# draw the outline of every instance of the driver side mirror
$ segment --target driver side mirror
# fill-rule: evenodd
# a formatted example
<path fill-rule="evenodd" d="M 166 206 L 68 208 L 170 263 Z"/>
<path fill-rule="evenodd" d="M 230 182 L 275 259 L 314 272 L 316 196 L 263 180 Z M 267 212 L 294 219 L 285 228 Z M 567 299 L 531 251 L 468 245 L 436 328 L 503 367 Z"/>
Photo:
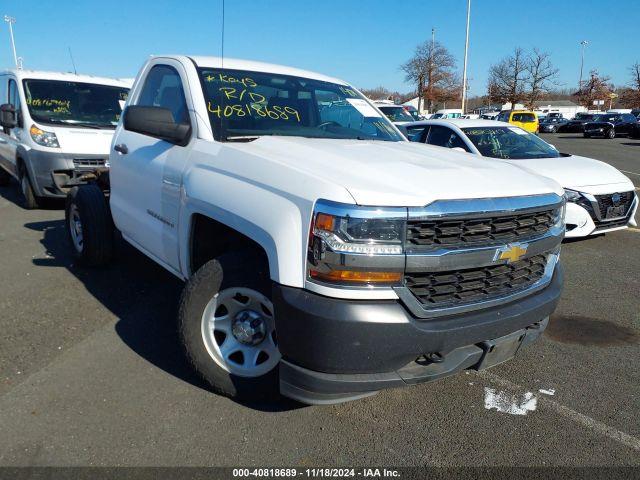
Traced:
<path fill-rule="evenodd" d="M 137 106 L 133 105 L 126 108 L 124 114 L 123 123 L 126 130 L 131 131 L 163 140 L 177 145 L 184 146 L 188 143 L 191 133 L 191 126 L 187 123 L 179 123 L 175 122 L 172 112 L 167 108 L 151 106 Z"/>
<path fill-rule="evenodd" d="M 17 118 L 16 109 L 14 105 L 10 104 L 2 104 L 0 107 L 0 125 L 4 130 L 4 132 L 8 134 L 10 129 L 16 128 L 17 124 Z"/>

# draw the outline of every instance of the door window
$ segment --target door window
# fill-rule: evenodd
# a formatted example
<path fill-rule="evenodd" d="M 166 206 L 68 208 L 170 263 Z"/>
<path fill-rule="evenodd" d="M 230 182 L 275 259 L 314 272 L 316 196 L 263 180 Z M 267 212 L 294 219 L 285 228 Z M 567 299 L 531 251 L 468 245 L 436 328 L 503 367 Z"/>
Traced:
<path fill-rule="evenodd" d="M 167 108 L 172 112 L 175 122 L 180 123 L 190 123 L 188 107 L 186 101 L 182 83 L 180 76 L 176 70 L 172 67 L 167 65 L 156 65 L 151 69 L 146 78 L 137 102 L 137 106 L 151 106 Z"/>
<path fill-rule="evenodd" d="M 420 125 L 418 126 L 406 126 L 407 131 L 409 140 L 413 142 L 424 142 L 425 137 L 425 133 L 427 132 L 429 127 L 425 125 Z"/>
<path fill-rule="evenodd" d="M 20 99 L 19 95 L 16 81 L 14 79 L 10 79 L 8 85 L 8 103 L 12 104 L 15 108 L 16 112 L 16 119 L 21 119 L 20 110 L 21 110 Z"/>
<path fill-rule="evenodd" d="M 468 152 L 469 150 L 463 140 L 452 130 L 446 127 L 435 125 L 431 127 L 427 143 L 438 146 L 449 148 L 454 148 L 458 147 L 463 149 Z"/>

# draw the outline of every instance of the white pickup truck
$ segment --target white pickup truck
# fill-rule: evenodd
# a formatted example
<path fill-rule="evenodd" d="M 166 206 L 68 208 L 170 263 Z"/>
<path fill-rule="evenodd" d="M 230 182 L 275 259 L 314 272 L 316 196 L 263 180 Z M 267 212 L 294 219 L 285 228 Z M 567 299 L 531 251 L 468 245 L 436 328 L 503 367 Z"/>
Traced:
<path fill-rule="evenodd" d="M 256 62 L 206 57 L 158 56 L 147 60 L 135 82 L 111 145 L 109 180 L 74 188 L 67 197 L 66 226 L 76 257 L 87 265 L 99 265 L 111 260 L 117 230 L 128 242 L 186 282 L 178 314 L 179 331 L 189 361 L 216 392 L 241 399 L 266 399 L 283 395 L 310 404 L 333 403 L 363 397 L 383 389 L 433 380 L 466 369 L 483 369 L 505 361 L 542 334 L 559 298 L 563 280 L 558 256 L 565 229 L 563 189 L 554 182 L 498 161 L 479 162 L 466 154 L 410 143 L 359 91 L 343 81 L 307 71 Z"/>

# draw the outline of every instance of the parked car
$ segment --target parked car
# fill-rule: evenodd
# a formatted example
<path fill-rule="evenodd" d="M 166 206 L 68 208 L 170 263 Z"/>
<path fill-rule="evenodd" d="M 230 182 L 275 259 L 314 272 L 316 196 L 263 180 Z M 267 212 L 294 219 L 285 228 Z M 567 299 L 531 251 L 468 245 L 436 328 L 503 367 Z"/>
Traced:
<path fill-rule="evenodd" d="M 539 124 L 539 133 L 555 133 L 557 132 L 570 121 L 562 117 L 547 117 L 543 119 L 545 120 L 541 120 Z"/>
<path fill-rule="evenodd" d="M 597 116 L 597 114 L 583 113 L 577 113 L 574 118 L 565 124 L 558 127 L 557 133 L 583 133 L 585 124 L 593 121 Z"/>
<path fill-rule="evenodd" d="M 585 124 L 583 136 L 586 138 L 597 136 L 612 139 L 620 135 L 629 136 L 634 129 L 638 121 L 636 117 L 629 113 L 621 114 L 610 114 L 608 113 L 599 115 L 591 122 Z"/>
<path fill-rule="evenodd" d="M 431 118 L 435 119 L 442 118 L 456 118 L 460 117 L 463 113 L 461 109 L 441 109 L 436 112 Z"/>
<path fill-rule="evenodd" d="M 509 123 L 519 127 L 531 133 L 537 133 L 539 124 L 537 116 L 534 111 L 522 110 L 511 110 L 502 112 L 496 117 L 496 121 L 499 121 Z"/>
<path fill-rule="evenodd" d="M 517 127 L 494 121 L 431 121 L 413 123 L 408 129 L 410 140 L 437 146 L 458 149 L 475 155 L 503 160 L 529 171 L 553 179 L 565 188 L 565 196 L 568 200 L 566 219 L 567 228 L 566 238 L 582 237 L 623 229 L 629 225 L 637 226 L 634 216 L 638 206 L 638 200 L 633 183 L 617 169 L 603 162 L 590 158 L 560 153 L 553 147 L 538 137 Z"/>
<path fill-rule="evenodd" d="M 367 396 L 382 389 L 429 381 L 469 368 L 482 369 L 504 361 L 542 334 L 559 298 L 562 282 L 559 251 L 564 232 L 564 190 L 553 181 L 498 161 L 475 169 L 476 161 L 465 154 L 411 144 L 361 93 L 344 81 L 308 71 L 251 61 L 214 57 L 161 56 L 148 58 L 135 82 L 113 142 L 107 197 L 97 185 L 82 186 L 69 192 L 65 218 L 70 245 L 78 262 L 91 265 L 106 264 L 112 257 L 115 232 L 186 283 L 178 310 L 178 332 L 190 363 L 215 392 L 242 399 L 275 398 L 281 394 L 306 403 L 334 403 Z"/>
<path fill-rule="evenodd" d="M 633 114 L 640 122 L 640 109 L 633 109 L 631 112 L 632 116 Z"/>
<path fill-rule="evenodd" d="M 414 121 L 413 117 L 403 106 L 399 105 L 377 104 L 376 105 L 385 116 L 395 124 L 398 125 L 405 125 Z"/>
<path fill-rule="evenodd" d="M 497 111 L 493 111 L 495 112 L 485 112 L 480 115 L 480 119 L 482 119 L 495 120 L 498 115 L 501 113 Z"/>
<path fill-rule="evenodd" d="M 37 209 L 44 198 L 64 198 L 70 188 L 83 182 L 98 168 L 106 168 L 110 144 L 131 84 L 122 80 L 70 74 L 16 69 L 0 73 L 0 125 L 3 130 L 0 134 L 0 184 L 7 184 L 12 176 L 20 183 L 26 209 Z"/>
<path fill-rule="evenodd" d="M 406 112 L 412 117 L 414 121 L 424 120 L 425 118 L 421 115 L 419 113 L 416 107 L 415 107 L 411 105 L 402 105 Z"/>

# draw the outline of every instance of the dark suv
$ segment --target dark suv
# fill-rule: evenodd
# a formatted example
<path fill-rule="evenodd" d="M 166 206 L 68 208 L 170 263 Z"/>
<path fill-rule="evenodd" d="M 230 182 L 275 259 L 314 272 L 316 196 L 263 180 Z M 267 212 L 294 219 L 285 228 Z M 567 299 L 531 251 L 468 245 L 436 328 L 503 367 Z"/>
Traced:
<path fill-rule="evenodd" d="M 600 136 L 612 139 L 619 135 L 630 136 L 638 119 L 631 114 L 611 114 L 604 114 L 598 115 L 594 121 L 585 124 L 584 129 L 584 137 L 587 138 L 594 136 Z"/>

